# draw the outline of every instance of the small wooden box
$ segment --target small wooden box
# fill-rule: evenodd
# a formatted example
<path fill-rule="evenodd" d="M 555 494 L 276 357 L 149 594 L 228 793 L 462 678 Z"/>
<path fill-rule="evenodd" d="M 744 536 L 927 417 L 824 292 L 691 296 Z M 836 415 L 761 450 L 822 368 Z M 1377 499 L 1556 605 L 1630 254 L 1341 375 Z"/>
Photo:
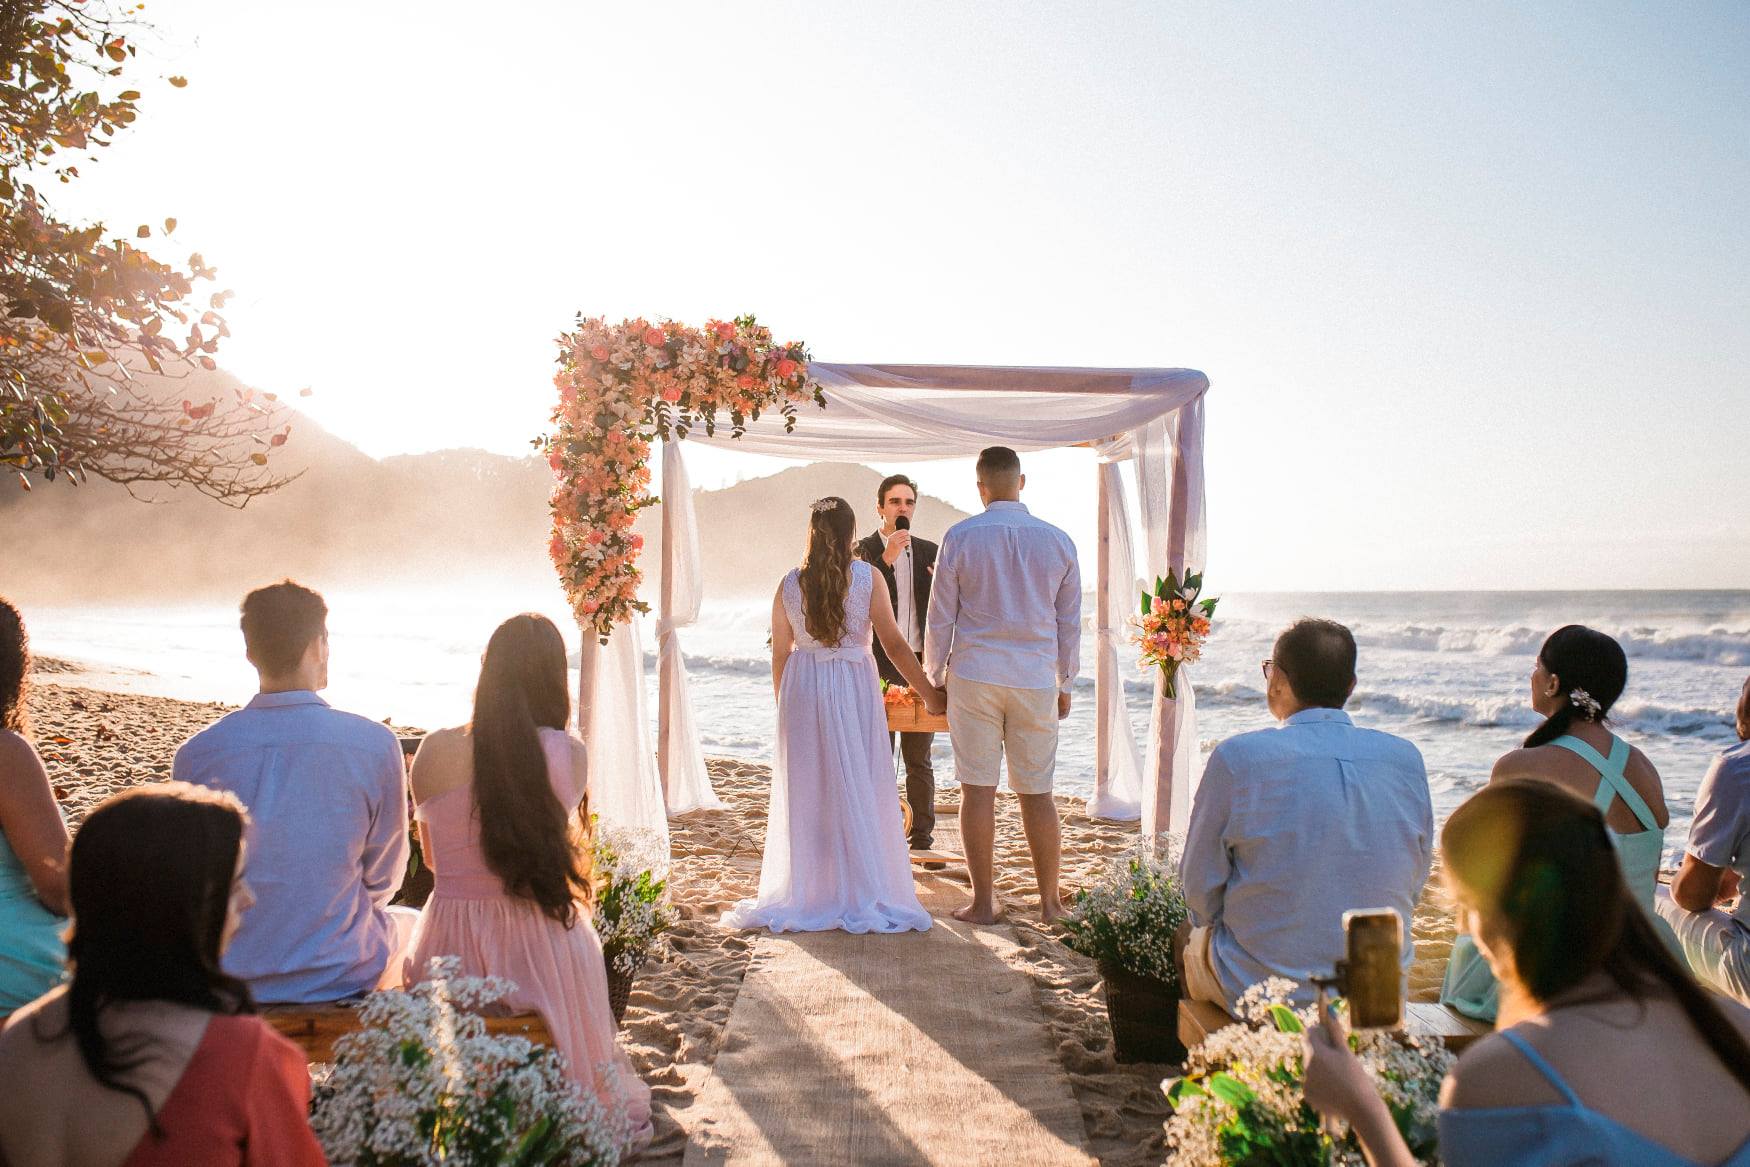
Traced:
<path fill-rule="evenodd" d="M 947 732 L 949 728 L 946 716 L 932 714 L 921 704 L 886 704 L 887 721 L 890 732 L 903 732 L 924 733 Z"/>

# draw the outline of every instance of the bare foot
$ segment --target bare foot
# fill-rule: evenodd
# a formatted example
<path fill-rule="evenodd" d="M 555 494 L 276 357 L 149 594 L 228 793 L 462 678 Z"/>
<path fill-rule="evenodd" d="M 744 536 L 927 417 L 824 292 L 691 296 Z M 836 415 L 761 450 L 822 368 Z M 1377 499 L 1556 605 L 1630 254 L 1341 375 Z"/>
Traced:
<path fill-rule="evenodd" d="M 1060 891 L 1055 903 L 1042 901 L 1040 914 L 1042 924 L 1051 925 L 1068 914 L 1073 904 L 1073 898 L 1069 893 Z"/>
<path fill-rule="evenodd" d="M 950 913 L 958 920 L 979 925 L 990 925 L 995 924 L 1001 919 L 1001 912 L 994 907 L 981 907 L 976 901 Z"/>

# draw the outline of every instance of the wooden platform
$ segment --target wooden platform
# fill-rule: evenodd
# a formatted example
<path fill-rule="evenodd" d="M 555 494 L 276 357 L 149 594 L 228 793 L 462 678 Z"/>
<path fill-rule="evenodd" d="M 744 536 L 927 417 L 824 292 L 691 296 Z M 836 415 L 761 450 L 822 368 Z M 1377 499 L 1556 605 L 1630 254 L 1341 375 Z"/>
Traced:
<path fill-rule="evenodd" d="M 1478 1038 L 1493 1031 L 1488 1024 L 1464 1016 L 1438 1003 L 1413 1002 L 1406 1005 L 1406 1028 L 1409 1033 L 1437 1038 L 1456 1054 Z M 1221 1007 L 1205 1002 L 1181 1001 L 1178 1012 L 1178 1036 L 1188 1049 L 1198 1046 L 1214 1031 L 1234 1023 L 1234 1019 Z"/>
<path fill-rule="evenodd" d="M 333 1045 L 338 1038 L 358 1029 L 358 1008 L 356 1003 L 336 1003 L 323 1005 L 290 1005 L 264 1006 L 260 1013 L 279 1033 L 300 1046 L 311 1063 L 333 1061 Z M 524 1037 L 535 1043 L 551 1045 L 552 1039 L 544 1020 L 538 1013 L 485 1018 L 487 1030 L 494 1034 L 507 1034 Z"/>

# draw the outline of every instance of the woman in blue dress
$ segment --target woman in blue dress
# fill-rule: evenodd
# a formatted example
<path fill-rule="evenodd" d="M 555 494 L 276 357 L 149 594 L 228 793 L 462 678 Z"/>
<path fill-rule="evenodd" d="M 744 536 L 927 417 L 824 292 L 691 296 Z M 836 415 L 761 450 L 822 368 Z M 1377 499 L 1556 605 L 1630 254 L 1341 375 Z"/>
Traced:
<path fill-rule="evenodd" d="M 68 835 L 42 763 L 28 739 L 25 697 L 29 664 L 28 639 L 18 610 L 0 598 L 0 1018 L 52 988 L 63 976 L 66 957 L 62 936 L 67 908 L 66 860 Z"/>
<path fill-rule="evenodd" d="M 1529 1167 L 1546 1164 L 1617 1163 L 1657 1167 L 1750 1167 L 1750 1010 L 1706 993 L 1674 957 L 1627 886 L 1603 817 L 1596 808 L 1552 783 L 1529 780 L 1493 783 L 1454 812 L 1442 832 L 1445 872 L 1460 915 L 1501 985 L 1498 1030 L 1466 1050 L 1444 1084 L 1439 1121 L 1439 1151 L 1448 1167 Z M 1374 1167 L 1415 1164 L 1381 1097 L 1351 1051 L 1334 1016 L 1307 1035 L 1305 1096 L 1310 1106 L 1350 1122 Z"/>
<path fill-rule="evenodd" d="M 1654 912 L 1654 896 L 1668 818 L 1660 775 L 1649 759 L 1607 728 L 1607 715 L 1626 687 L 1628 668 L 1626 653 L 1612 637 L 1584 626 L 1568 625 L 1551 634 L 1540 649 L 1530 677 L 1531 706 L 1545 718 L 1519 748 L 1498 759 L 1490 782 L 1529 778 L 1547 780 L 1594 804 L 1604 818 L 1631 893 L 1676 953 L 1676 938 Z M 1439 1000 L 1469 1017 L 1495 1022 L 1499 987 L 1471 937 L 1461 932 L 1456 938 Z"/>

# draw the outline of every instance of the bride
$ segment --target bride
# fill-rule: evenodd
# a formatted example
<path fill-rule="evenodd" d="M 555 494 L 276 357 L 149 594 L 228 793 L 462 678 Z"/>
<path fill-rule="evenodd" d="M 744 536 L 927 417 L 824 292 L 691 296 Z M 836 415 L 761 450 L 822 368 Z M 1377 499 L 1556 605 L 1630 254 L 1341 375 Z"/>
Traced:
<path fill-rule="evenodd" d="M 772 666 L 778 706 L 776 757 L 758 899 L 738 902 L 722 919 L 726 927 L 800 931 L 894 932 L 929 929 L 931 921 L 914 889 L 893 772 L 885 714 L 870 646 L 872 629 L 931 713 L 945 708 L 945 696 L 929 684 L 896 623 L 887 589 L 876 585 L 871 565 L 852 558 L 855 516 L 847 501 L 832 496 L 813 503 L 807 552 L 800 568 L 787 573 L 775 594 L 772 613 Z"/>

